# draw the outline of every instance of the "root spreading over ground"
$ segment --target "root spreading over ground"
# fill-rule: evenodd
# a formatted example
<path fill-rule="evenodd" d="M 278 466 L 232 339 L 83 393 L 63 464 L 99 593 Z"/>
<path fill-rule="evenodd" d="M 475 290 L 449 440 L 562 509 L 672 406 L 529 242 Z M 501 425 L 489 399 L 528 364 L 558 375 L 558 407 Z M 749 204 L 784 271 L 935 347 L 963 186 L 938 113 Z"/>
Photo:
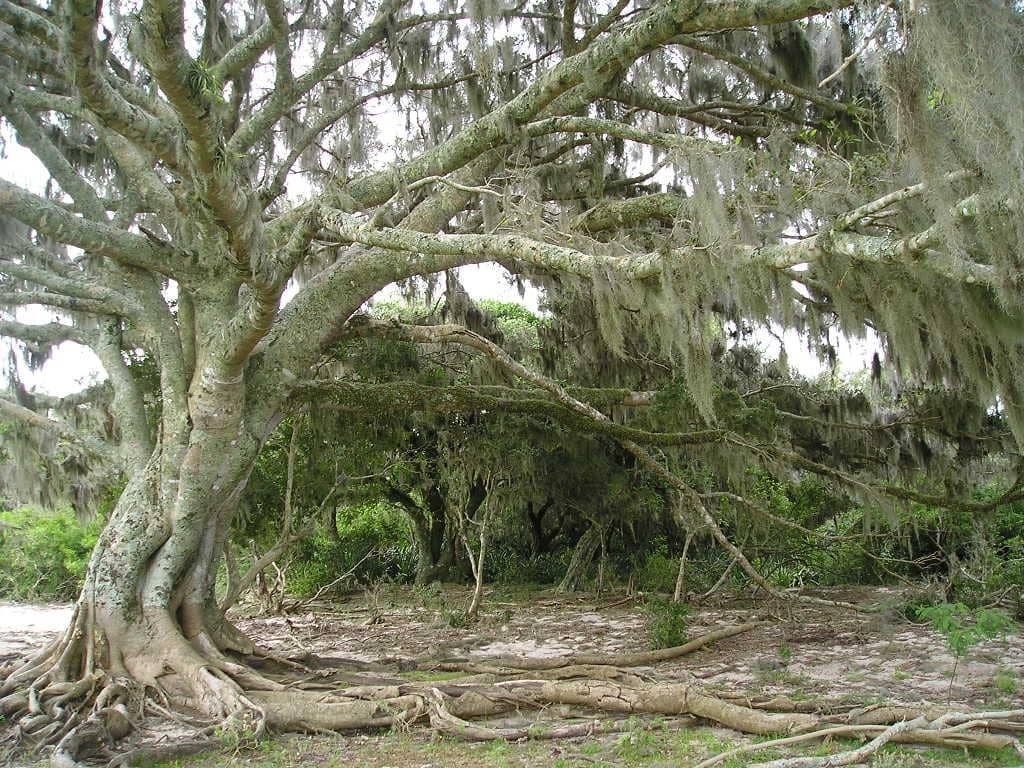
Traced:
<path fill-rule="evenodd" d="M 1024 731 L 1024 706 L 1017 697 L 996 706 L 978 707 L 976 701 L 902 701 L 889 691 L 885 701 L 867 706 L 796 673 L 767 667 L 761 682 L 795 682 L 797 690 L 788 692 L 734 678 L 738 661 L 757 662 L 782 632 L 796 646 L 831 626 L 834 633 L 816 639 L 842 646 L 842 623 L 829 624 L 841 611 L 809 623 L 807 612 L 782 618 L 748 612 L 723 613 L 685 645 L 652 651 L 635 649 L 636 622 L 628 607 L 616 612 L 618 624 L 565 598 L 551 615 L 532 622 L 543 629 L 539 639 L 524 639 L 512 616 L 490 643 L 488 621 L 468 630 L 434 628 L 424 638 L 422 616 L 409 609 L 384 616 L 384 622 L 351 624 L 342 635 L 314 617 L 272 617 L 243 621 L 244 628 L 266 640 L 269 648 L 250 656 L 196 648 L 209 662 L 195 669 L 214 701 L 188 701 L 166 695 L 170 688 L 145 686 L 128 676 L 98 670 L 75 682 L 53 680 L 65 635 L 36 656 L 36 664 L 12 661 L 5 666 L 0 710 L 9 725 L 3 735 L 10 754 L 50 748 L 52 765 L 71 768 L 89 759 L 122 766 L 140 759 L 165 759 L 220 746 L 224 731 L 257 735 L 265 730 L 310 732 L 426 728 L 453 740 L 474 741 L 567 740 L 653 727 L 684 728 L 703 722 L 772 739 L 721 751 L 698 764 L 707 768 L 771 747 L 788 750 L 807 743 L 840 738 L 863 739 L 856 748 L 825 755 L 780 758 L 762 764 L 774 768 L 806 768 L 862 764 L 888 742 L 960 749 L 1015 750 L 1024 757 L 1018 735 Z M 173 744 L 147 742 L 153 722 L 172 722 L 183 731 Z M 605 641 L 591 650 L 581 634 L 589 628 Z M 339 652 L 359 655 L 345 659 L 329 654 Z M 1013 650 L 1011 663 L 1024 664 Z M 473 648 L 473 631 L 483 646 Z"/>

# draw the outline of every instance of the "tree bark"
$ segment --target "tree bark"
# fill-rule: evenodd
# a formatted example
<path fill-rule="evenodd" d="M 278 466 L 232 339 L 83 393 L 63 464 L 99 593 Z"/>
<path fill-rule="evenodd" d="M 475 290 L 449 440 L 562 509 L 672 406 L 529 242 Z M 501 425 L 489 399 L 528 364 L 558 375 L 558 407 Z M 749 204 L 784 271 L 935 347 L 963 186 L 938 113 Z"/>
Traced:
<path fill-rule="evenodd" d="M 600 544 L 601 534 L 597 525 L 593 523 L 578 541 L 565 574 L 556 591 L 560 593 L 575 591 L 583 578 Z"/>

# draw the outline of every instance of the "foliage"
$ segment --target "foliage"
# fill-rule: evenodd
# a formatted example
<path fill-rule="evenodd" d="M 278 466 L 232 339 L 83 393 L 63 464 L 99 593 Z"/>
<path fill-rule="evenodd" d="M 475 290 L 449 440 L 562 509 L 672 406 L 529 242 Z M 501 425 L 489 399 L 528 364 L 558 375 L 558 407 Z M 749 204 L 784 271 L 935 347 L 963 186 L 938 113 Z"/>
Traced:
<path fill-rule="evenodd" d="M 967 606 L 961 603 L 944 603 L 920 608 L 917 612 L 918 618 L 929 622 L 934 629 L 945 637 L 950 650 L 959 660 L 967 655 L 974 646 L 983 641 L 1003 636 L 1012 630 L 1014 625 L 1010 617 L 1003 611 L 996 609 L 978 609 L 973 611 Z"/>
<path fill-rule="evenodd" d="M 679 563 L 678 559 L 667 556 L 663 545 L 653 549 L 648 553 L 635 573 L 636 585 L 638 589 L 645 592 L 668 593 L 673 592 L 678 574 Z"/>
<path fill-rule="evenodd" d="M 975 645 L 983 641 L 1005 636 L 1015 625 L 1005 612 L 997 609 L 983 608 L 972 611 L 969 607 L 961 603 L 942 603 L 936 605 L 920 608 L 917 613 L 919 619 L 928 621 L 935 630 L 943 635 L 955 659 L 948 690 L 948 698 L 952 697 L 952 689 L 959 664 Z"/>
<path fill-rule="evenodd" d="M 524 555 L 519 546 L 513 546 L 519 542 L 502 539 L 491 548 L 486 561 L 487 578 L 498 584 L 516 585 L 525 584 L 555 584 L 562 578 L 571 555 L 571 550 L 566 549 L 529 555 Z"/>
<path fill-rule="evenodd" d="M 355 506 L 341 507 L 337 513 L 338 540 L 333 539 L 327 532 L 320 531 L 296 545 L 293 564 L 288 572 L 289 587 L 299 596 L 311 595 L 353 567 L 369 553 L 374 553 L 361 564 L 354 575 L 356 582 L 369 583 L 384 579 L 396 581 L 408 581 L 412 577 L 414 565 L 414 552 L 407 521 L 394 506 L 379 501 Z"/>
<path fill-rule="evenodd" d="M 650 646 L 654 649 L 670 648 L 681 645 L 687 641 L 687 621 L 689 610 L 687 605 L 662 598 L 653 598 L 645 601 L 644 607 L 646 614 L 646 621 L 645 626 Z"/>
<path fill-rule="evenodd" d="M 99 517 L 83 524 L 70 509 L 46 510 L 34 507 L 23 507 L 0 513 L 0 561 L 4 564 L 0 571 L 0 596 L 8 599 L 32 601 L 70 601 L 76 596 L 81 586 L 92 550 L 104 523 Z"/>

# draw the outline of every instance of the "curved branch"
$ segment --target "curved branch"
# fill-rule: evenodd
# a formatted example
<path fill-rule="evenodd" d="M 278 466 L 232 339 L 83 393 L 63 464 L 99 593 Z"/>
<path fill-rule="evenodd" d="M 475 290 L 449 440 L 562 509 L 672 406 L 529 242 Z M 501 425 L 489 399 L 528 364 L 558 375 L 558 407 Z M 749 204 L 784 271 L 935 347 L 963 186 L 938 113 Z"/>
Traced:
<path fill-rule="evenodd" d="M 453 385 L 441 387 L 427 386 L 412 382 L 392 382 L 383 384 L 343 381 L 314 381 L 296 387 L 296 396 L 303 399 L 317 399 L 318 403 L 326 395 L 342 407 L 371 412 L 382 402 L 392 403 L 402 412 L 428 411 L 446 413 L 485 411 L 511 413 L 554 419 L 562 425 L 580 433 L 602 436 L 617 440 L 626 439 L 649 445 L 673 446 L 703 444 L 719 441 L 723 433 L 715 429 L 686 432 L 654 432 L 609 421 L 595 421 L 581 416 L 557 402 L 537 396 L 537 389 L 532 392 L 498 387 L 482 387 Z M 610 404 L 629 404 L 645 398 L 622 397 L 617 391 Z M 361 326 L 352 321 L 355 330 Z"/>
<path fill-rule="evenodd" d="M 99 315 L 116 315 L 121 313 L 118 308 L 107 303 L 91 299 L 74 297 L 47 291 L 0 291 L 0 305 L 16 306 L 37 305 L 48 306 L 69 311 L 89 313 Z"/>
<path fill-rule="evenodd" d="M 36 325 L 0 319 L 0 337 L 7 337 L 41 345 L 53 345 L 68 341 L 88 346 L 93 342 L 92 337 L 80 328 L 57 322 Z"/>
<path fill-rule="evenodd" d="M 156 245 L 150 239 L 124 231 L 103 223 L 88 221 L 74 215 L 55 203 L 30 193 L 7 181 L 0 179 L 0 212 L 5 213 L 59 242 L 75 246 L 102 256 L 107 256 L 117 261 L 151 270 L 172 277 L 177 263 L 174 252 L 168 248 Z"/>
<path fill-rule="evenodd" d="M 60 422 L 37 413 L 0 395 L 0 419 L 8 419 L 25 424 L 66 442 L 73 444 L 91 453 L 109 459 L 110 453 L 109 447 L 102 444 L 96 440 L 84 437 L 75 430 Z"/>
<path fill-rule="evenodd" d="M 390 228 L 378 229 L 359 221 L 356 217 L 337 210 L 329 210 L 324 213 L 324 224 L 345 241 L 414 254 L 407 258 L 409 274 L 427 274 L 462 265 L 487 261 L 520 262 L 551 271 L 590 276 L 597 267 L 608 268 L 629 279 L 643 280 L 661 274 L 661 254 L 648 253 L 619 258 L 600 256 L 515 235 L 483 234 L 430 234 L 407 229 Z"/>

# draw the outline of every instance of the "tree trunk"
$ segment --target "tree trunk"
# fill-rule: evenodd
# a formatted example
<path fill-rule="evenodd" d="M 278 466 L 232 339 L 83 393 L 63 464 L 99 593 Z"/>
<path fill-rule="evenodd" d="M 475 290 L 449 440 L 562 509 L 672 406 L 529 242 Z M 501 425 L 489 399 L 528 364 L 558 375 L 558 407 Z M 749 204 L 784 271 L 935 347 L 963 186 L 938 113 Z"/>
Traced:
<path fill-rule="evenodd" d="M 244 689 L 275 689 L 281 687 L 228 658 L 225 651 L 254 652 L 253 644 L 228 622 L 214 599 L 216 569 L 231 518 L 260 445 L 240 425 L 242 383 L 218 385 L 194 396 L 190 414 L 192 428 L 170 439 L 166 430 L 145 466 L 131 477 L 93 551 L 71 624 L 61 637 L 30 660 L 0 669 L 0 714 L 30 727 L 40 740 L 63 733 L 69 723 L 84 722 L 93 701 L 97 710 L 137 702 L 148 687 L 215 718 L 257 710 Z"/>
<path fill-rule="evenodd" d="M 547 552 L 547 543 L 544 533 L 543 521 L 548 509 L 552 506 L 553 501 L 549 499 L 537 508 L 533 501 L 528 503 L 527 510 L 527 519 L 529 523 L 530 545 L 530 552 L 532 557 L 536 557 Z"/>
<path fill-rule="evenodd" d="M 692 542 L 693 534 L 688 532 L 686 536 L 683 549 L 680 557 L 676 583 L 673 598 L 673 602 L 678 603 L 686 599 L 686 566 L 688 551 Z"/>
<path fill-rule="evenodd" d="M 601 533 L 597 525 L 591 525 L 578 541 L 565 574 L 556 591 L 560 593 L 575 591 L 583 578 L 597 550 L 601 540 Z"/>

